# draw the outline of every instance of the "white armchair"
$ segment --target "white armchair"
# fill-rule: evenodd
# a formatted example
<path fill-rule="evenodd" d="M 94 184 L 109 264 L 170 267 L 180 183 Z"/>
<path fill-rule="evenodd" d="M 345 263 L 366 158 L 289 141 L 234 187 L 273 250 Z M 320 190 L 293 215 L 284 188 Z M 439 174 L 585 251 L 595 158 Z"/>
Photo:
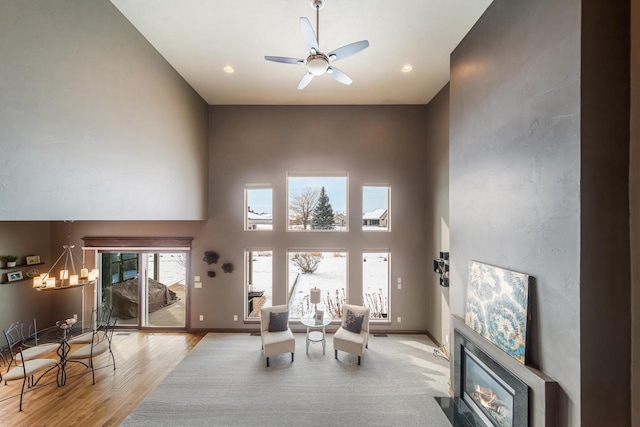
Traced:
<path fill-rule="evenodd" d="M 342 319 L 341 327 L 337 330 L 333 338 L 333 344 L 335 352 L 335 359 L 338 359 L 338 350 L 358 355 L 358 365 L 361 365 L 361 358 L 365 350 L 368 346 L 369 324 L 370 311 L 368 307 L 357 306 L 348 304 L 343 304 Z"/>
<path fill-rule="evenodd" d="M 295 341 L 293 334 L 289 327 L 288 320 L 288 307 L 285 305 L 269 307 L 261 308 L 261 336 L 262 346 L 266 360 L 266 366 L 269 367 L 269 358 L 273 355 L 290 352 L 292 362 L 294 361 Z"/>

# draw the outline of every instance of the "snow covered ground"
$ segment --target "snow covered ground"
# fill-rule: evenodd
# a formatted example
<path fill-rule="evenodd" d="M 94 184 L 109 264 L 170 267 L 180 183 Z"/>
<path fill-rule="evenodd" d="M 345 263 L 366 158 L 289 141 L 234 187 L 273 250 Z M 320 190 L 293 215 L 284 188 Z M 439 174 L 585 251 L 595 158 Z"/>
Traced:
<path fill-rule="evenodd" d="M 314 274 L 301 274 L 297 266 L 289 262 L 289 279 L 288 292 L 291 292 L 290 311 L 290 318 L 299 318 L 314 311 L 313 305 L 309 303 L 310 288 L 317 287 L 321 289 L 322 301 L 317 308 L 325 310 L 325 315 L 329 315 L 328 303 L 341 304 L 346 296 L 347 288 L 347 268 L 348 258 L 346 252 L 322 252 L 322 260 Z M 377 317 L 382 310 L 386 313 L 388 297 L 388 254 L 380 253 L 366 255 L 367 260 L 363 265 L 364 286 L 363 293 L 366 305 L 372 306 L 372 315 L 375 310 Z M 271 252 L 254 253 L 253 263 L 254 281 L 254 290 L 264 290 L 266 299 L 265 306 L 271 306 L 273 301 L 272 286 L 272 256 Z M 364 301 L 351 301 L 360 306 Z M 373 306 L 369 301 L 377 301 Z M 350 286 L 361 286 L 357 283 Z"/>

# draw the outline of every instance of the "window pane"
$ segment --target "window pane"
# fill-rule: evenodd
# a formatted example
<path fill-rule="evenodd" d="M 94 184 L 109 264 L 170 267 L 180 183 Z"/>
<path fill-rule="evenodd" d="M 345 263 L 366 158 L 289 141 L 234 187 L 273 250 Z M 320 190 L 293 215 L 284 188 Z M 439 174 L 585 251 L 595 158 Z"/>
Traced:
<path fill-rule="evenodd" d="M 368 231 L 389 231 L 389 193 L 390 187 L 386 186 L 363 186 L 363 230 Z"/>
<path fill-rule="evenodd" d="M 272 188 L 252 188 L 248 187 L 245 189 L 246 199 L 246 212 L 245 225 L 247 230 L 273 230 L 272 209 Z"/>
<path fill-rule="evenodd" d="M 288 253 L 289 262 L 288 289 L 290 318 L 299 318 L 312 314 L 315 309 L 309 300 L 310 290 L 315 287 L 321 289 L 321 302 L 317 308 L 324 310 L 325 316 L 334 319 L 340 319 L 342 315 L 342 306 L 345 302 L 347 285 L 347 252 L 335 252 L 292 251 Z"/>
<path fill-rule="evenodd" d="M 389 252 L 363 252 L 363 297 L 365 306 L 370 307 L 370 319 L 387 319 L 389 302 Z"/>
<path fill-rule="evenodd" d="M 245 252 L 246 258 L 246 274 L 245 272 L 246 282 L 245 292 L 247 303 L 246 318 L 260 318 L 260 309 L 264 307 L 268 307 L 272 306 L 272 279 L 273 273 L 272 251 L 268 250 L 248 250 Z"/>
<path fill-rule="evenodd" d="M 347 176 L 322 176 L 318 177 L 304 176 L 288 176 L 288 230 L 295 231 L 347 231 Z"/>

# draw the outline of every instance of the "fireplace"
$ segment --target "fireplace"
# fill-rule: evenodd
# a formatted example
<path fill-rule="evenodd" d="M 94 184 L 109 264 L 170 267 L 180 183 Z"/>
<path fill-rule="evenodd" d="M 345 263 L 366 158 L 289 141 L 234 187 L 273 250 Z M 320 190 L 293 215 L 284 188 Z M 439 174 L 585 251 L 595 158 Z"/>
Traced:
<path fill-rule="evenodd" d="M 558 385 L 554 380 L 535 368 L 522 364 L 469 327 L 460 316 L 452 315 L 452 330 L 453 334 L 452 353 L 452 390 L 453 398 L 435 398 L 454 426 L 463 426 L 516 427 L 525 426 L 556 427 Z"/>
<path fill-rule="evenodd" d="M 486 354 L 474 346 L 462 346 L 461 351 L 461 399 L 486 425 L 501 427 L 528 426 L 528 387 L 510 372 L 498 364 Z"/>

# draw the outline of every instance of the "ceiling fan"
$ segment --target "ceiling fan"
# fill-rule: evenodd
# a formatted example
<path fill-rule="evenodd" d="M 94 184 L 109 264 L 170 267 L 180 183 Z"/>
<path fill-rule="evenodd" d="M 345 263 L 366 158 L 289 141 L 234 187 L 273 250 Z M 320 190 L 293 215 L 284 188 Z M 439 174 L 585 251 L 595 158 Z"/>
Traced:
<path fill-rule="evenodd" d="M 365 40 L 360 41 L 349 44 L 334 50 L 326 54 L 321 52 L 319 46 L 319 10 L 324 7 L 325 0 L 311 0 L 311 5 L 316 11 L 316 24 L 317 34 L 313 29 L 309 20 L 305 17 L 300 17 L 300 23 L 303 37 L 309 51 L 309 56 L 305 59 L 275 56 L 265 56 L 265 59 L 270 61 L 289 64 L 304 64 L 307 68 L 307 72 L 298 84 L 298 90 L 305 88 L 315 76 L 326 74 L 330 75 L 333 79 L 341 83 L 348 85 L 352 83 L 352 79 L 343 72 L 331 65 L 332 62 L 349 57 L 363 50 L 369 46 L 369 42 Z"/>

